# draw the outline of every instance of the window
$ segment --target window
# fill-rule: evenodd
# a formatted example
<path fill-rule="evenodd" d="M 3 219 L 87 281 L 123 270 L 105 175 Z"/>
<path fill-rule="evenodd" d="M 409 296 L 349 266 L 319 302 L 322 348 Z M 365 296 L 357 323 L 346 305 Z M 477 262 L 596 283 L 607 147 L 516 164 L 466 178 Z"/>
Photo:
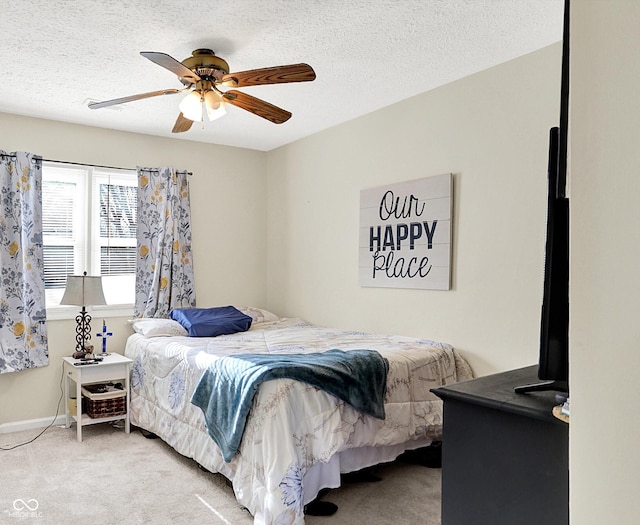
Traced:
<path fill-rule="evenodd" d="M 85 271 L 90 275 L 101 275 L 106 302 L 110 305 L 133 305 L 135 293 L 137 203 L 137 175 L 135 171 L 109 170 L 101 168 L 65 165 L 43 162 L 43 250 L 47 308 L 59 306 L 64 291 L 67 275 L 80 275 Z"/>

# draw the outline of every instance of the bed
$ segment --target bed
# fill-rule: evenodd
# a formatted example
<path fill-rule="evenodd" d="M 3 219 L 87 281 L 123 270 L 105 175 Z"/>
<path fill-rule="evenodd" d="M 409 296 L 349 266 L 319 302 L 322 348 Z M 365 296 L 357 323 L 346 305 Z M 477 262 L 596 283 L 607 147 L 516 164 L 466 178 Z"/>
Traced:
<path fill-rule="evenodd" d="M 170 320 L 136 320 L 135 332 L 127 340 L 125 355 L 133 360 L 131 384 L 131 423 L 158 436 L 180 453 L 193 459 L 208 470 L 222 474 L 231 481 L 236 498 L 254 517 L 255 525 L 304 524 L 304 506 L 315 499 L 321 489 L 340 487 L 340 475 L 392 460 L 405 451 L 426 446 L 442 437 L 442 402 L 430 392 L 431 388 L 472 378 L 472 371 L 464 359 L 448 344 L 422 339 L 374 334 L 321 327 L 297 318 L 279 318 L 270 312 L 256 308 L 239 308 L 253 319 L 247 331 L 213 337 L 188 337 Z M 334 349 L 349 350 L 374 349 L 389 362 L 384 404 L 385 420 L 365 415 L 331 394 L 303 382 L 287 379 L 277 379 L 262 383 L 253 400 L 238 452 L 227 462 L 208 432 L 202 410 L 189 402 L 201 378 L 215 360 L 240 353 L 261 354 L 300 354 L 324 352 Z"/>

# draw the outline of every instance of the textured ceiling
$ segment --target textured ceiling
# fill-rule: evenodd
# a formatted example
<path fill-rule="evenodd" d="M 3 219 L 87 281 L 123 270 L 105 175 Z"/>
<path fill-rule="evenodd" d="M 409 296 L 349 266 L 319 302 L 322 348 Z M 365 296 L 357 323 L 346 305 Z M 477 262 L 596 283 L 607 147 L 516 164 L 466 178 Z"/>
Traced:
<path fill-rule="evenodd" d="M 242 0 L 228 1 L 182 0 L 0 0 L 0 111 L 102 127 L 266 151 L 559 41 L 561 34 L 562 0 Z M 195 123 L 190 131 L 176 135 L 171 133 L 183 94 L 169 95 L 96 110 L 87 108 L 88 101 L 109 99 L 162 89 L 183 87 L 175 75 L 140 56 L 139 51 L 163 51 L 180 61 L 200 47 L 212 49 L 229 63 L 232 72 L 306 61 L 315 69 L 318 78 L 314 82 L 241 88 L 246 92 L 292 112 L 292 119 L 278 126 L 236 107 L 229 107 L 227 116 L 213 122 Z"/>

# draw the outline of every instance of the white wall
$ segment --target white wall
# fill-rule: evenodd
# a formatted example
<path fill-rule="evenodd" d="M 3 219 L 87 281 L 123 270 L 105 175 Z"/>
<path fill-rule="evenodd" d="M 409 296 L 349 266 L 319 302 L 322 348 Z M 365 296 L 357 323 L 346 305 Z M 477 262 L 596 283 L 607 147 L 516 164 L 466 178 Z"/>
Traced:
<path fill-rule="evenodd" d="M 638 490 L 640 482 L 640 457 L 638 439 L 640 433 L 638 373 L 640 369 L 640 270 L 640 141 L 640 61 L 637 56 L 640 45 L 640 3 L 635 0 L 584 0 L 572 3 L 571 188 L 572 251 L 571 260 L 571 395 L 570 458 L 571 522 L 579 525 L 638 524 L 640 513 Z"/>
<path fill-rule="evenodd" d="M 540 51 L 461 80 L 270 152 L 267 159 L 269 206 L 268 300 L 270 309 L 285 315 L 297 315 L 321 324 L 424 337 L 449 342 L 464 354 L 479 375 L 537 363 L 545 243 L 548 130 L 559 121 L 560 45 L 556 44 Z M 452 288 L 449 292 L 358 287 L 359 191 L 366 188 L 445 173 L 454 172 L 454 218 Z"/>
<path fill-rule="evenodd" d="M 29 151 L 50 159 L 122 167 L 151 166 L 170 166 L 187 169 L 194 173 L 190 180 L 196 295 L 198 306 L 237 304 L 266 305 L 266 241 L 266 200 L 265 153 L 256 151 L 142 135 L 5 114 L 0 114 L 0 149 L 7 151 Z M 71 354 L 75 344 L 75 321 L 48 321 L 50 365 L 44 368 L 0 375 L 0 424 L 52 416 L 55 412 L 60 390 L 61 357 Z M 111 350 L 122 352 L 126 338 L 131 332 L 125 317 L 107 319 L 109 329 L 115 333 L 108 343 Z"/>

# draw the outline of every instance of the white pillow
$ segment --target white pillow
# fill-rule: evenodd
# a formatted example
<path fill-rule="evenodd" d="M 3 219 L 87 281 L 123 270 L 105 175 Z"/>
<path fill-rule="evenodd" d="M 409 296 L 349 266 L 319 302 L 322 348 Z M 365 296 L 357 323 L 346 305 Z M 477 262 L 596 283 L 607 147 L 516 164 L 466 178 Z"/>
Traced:
<path fill-rule="evenodd" d="M 277 315 L 269 311 L 260 308 L 254 307 L 235 307 L 239 310 L 244 314 L 252 318 L 252 325 L 265 322 L 273 322 L 282 320 Z"/>
<path fill-rule="evenodd" d="M 135 332 L 147 337 L 172 336 L 187 336 L 188 332 L 180 323 L 172 319 L 160 318 L 138 318 L 129 321 Z"/>

